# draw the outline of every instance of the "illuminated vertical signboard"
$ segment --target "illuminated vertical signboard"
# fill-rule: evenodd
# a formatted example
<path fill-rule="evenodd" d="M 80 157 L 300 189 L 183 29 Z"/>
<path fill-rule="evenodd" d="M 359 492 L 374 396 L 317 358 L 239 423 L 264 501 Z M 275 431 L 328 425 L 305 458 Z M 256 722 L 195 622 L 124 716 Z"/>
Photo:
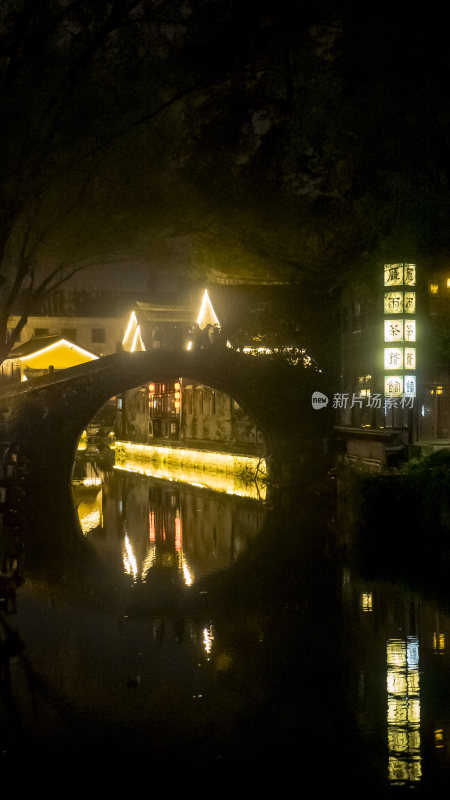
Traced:
<path fill-rule="evenodd" d="M 415 264 L 397 263 L 384 265 L 384 396 L 389 397 L 397 397 L 414 398 L 416 394 L 416 295 L 415 289 L 416 281 L 416 268 Z"/>

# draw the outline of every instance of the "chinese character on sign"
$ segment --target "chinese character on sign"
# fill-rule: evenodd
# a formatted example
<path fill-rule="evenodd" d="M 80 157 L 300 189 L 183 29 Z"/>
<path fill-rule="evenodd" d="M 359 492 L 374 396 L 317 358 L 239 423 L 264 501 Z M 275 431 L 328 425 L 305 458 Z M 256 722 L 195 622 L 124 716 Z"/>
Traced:
<path fill-rule="evenodd" d="M 399 397 L 403 392 L 403 378 L 400 376 L 385 376 L 385 390 L 384 392 L 385 396 L 391 396 Z"/>
<path fill-rule="evenodd" d="M 385 286 L 399 285 L 403 284 L 403 264 L 386 264 L 384 270 L 384 282 Z"/>
<path fill-rule="evenodd" d="M 406 292 L 404 296 L 404 309 L 406 313 L 415 314 L 415 292 Z"/>
<path fill-rule="evenodd" d="M 405 368 L 413 371 L 416 367 L 416 351 L 414 347 L 405 348 Z"/>
<path fill-rule="evenodd" d="M 403 313 L 403 292 L 387 292 L 384 296 L 384 303 L 385 313 Z"/>
<path fill-rule="evenodd" d="M 416 275 L 416 269 L 414 264 L 407 264 L 404 268 L 404 283 L 411 286 L 415 285 Z"/>
<path fill-rule="evenodd" d="M 406 375 L 405 378 L 405 395 L 413 397 L 416 395 L 416 377 L 413 375 Z"/>
<path fill-rule="evenodd" d="M 403 320 L 385 320 L 384 324 L 385 330 L 385 342 L 396 341 L 403 341 Z"/>
<path fill-rule="evenodd" d="M 403 369 L 403 348 L 385 348 L 385 355 L 384 360 L 386 369 Z"/>
<path fill-rule="evenodd" d="M 405 320 L 405 341 L 416 341 L 416 325 L 415 320 Z"/>

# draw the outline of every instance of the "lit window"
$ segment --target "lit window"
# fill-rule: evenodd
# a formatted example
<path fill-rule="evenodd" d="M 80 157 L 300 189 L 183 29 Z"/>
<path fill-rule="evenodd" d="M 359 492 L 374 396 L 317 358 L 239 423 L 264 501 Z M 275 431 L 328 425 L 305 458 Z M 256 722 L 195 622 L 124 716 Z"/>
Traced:
<path fill-rule="evenodd" d="M 431 294 L 437 294 L 439 290 L 439 287 L 437 283 L 433 283 L 429 285 L 429 290 Z"/>
<path fill-rule="evenodd" d="M 447 288 L 450 288 L 450 277 L 447 277 Z"/>

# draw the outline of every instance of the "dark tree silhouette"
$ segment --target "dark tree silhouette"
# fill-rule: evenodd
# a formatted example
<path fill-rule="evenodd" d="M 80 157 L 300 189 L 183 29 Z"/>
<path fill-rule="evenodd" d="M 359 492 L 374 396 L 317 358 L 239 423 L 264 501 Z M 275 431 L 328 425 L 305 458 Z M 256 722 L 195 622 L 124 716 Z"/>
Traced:
<path fill-rule="evenodd" d="M 145 261 L 178 267 L 194 276 L 242 276 L 265 282 L 307 280 L 321 294 L 335 283 L 381 260 L 418 259 L 428 253 L 450 249 L 448 233 L 450 128 L 447 107 L 448 48 L 438 18 L 392 8 L 388 18 L 377 8 L 356 7 L 345 0 L 293 3 L 286 0 L 185 0 L 108 0 L 99 4 L 82 0 L 3 0 L 0 17 L 0 361 L 5 357 L 29 314 L 45 296 L 88 265 L 98 265 L 137 254 Z M 8 319 L 20 296 L 23 315 L 8 341 Z"/>

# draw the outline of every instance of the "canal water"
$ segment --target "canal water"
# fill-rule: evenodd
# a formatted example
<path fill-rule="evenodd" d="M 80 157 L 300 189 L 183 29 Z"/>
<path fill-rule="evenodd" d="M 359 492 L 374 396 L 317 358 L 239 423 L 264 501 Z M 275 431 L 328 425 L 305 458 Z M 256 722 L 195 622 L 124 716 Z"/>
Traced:
<path fill-rule="evenodd" d="M 218 491 L 114 468 L 99 485 L 76 485 L 71 508 L 49 491 L 25 537 L 25 579 L 18 590 L 16 613 L 3 614 L 4 642 L 10 643 L 9 678 L 3 673 L 1 700 L 1 774 L 3 786 L 115 789 L 151 790 L 156 776 L 169 788 L 185 791 L 261 790 L 277 781 L 277 792 L 296 790 L 322 797 L 344 790 L 351 796 L 391 797 L 407 792 L 431 796 L 450 785 L 450 592 L 438 558 L 426 566 L 427 581 L 409 571 L 410 559 L 391 561 L 388 549 L 378 559 L 373 548 L 352 550 L 337 523 L 333 484 L 302 492 L 289 500 L 242 491 Z"/>

